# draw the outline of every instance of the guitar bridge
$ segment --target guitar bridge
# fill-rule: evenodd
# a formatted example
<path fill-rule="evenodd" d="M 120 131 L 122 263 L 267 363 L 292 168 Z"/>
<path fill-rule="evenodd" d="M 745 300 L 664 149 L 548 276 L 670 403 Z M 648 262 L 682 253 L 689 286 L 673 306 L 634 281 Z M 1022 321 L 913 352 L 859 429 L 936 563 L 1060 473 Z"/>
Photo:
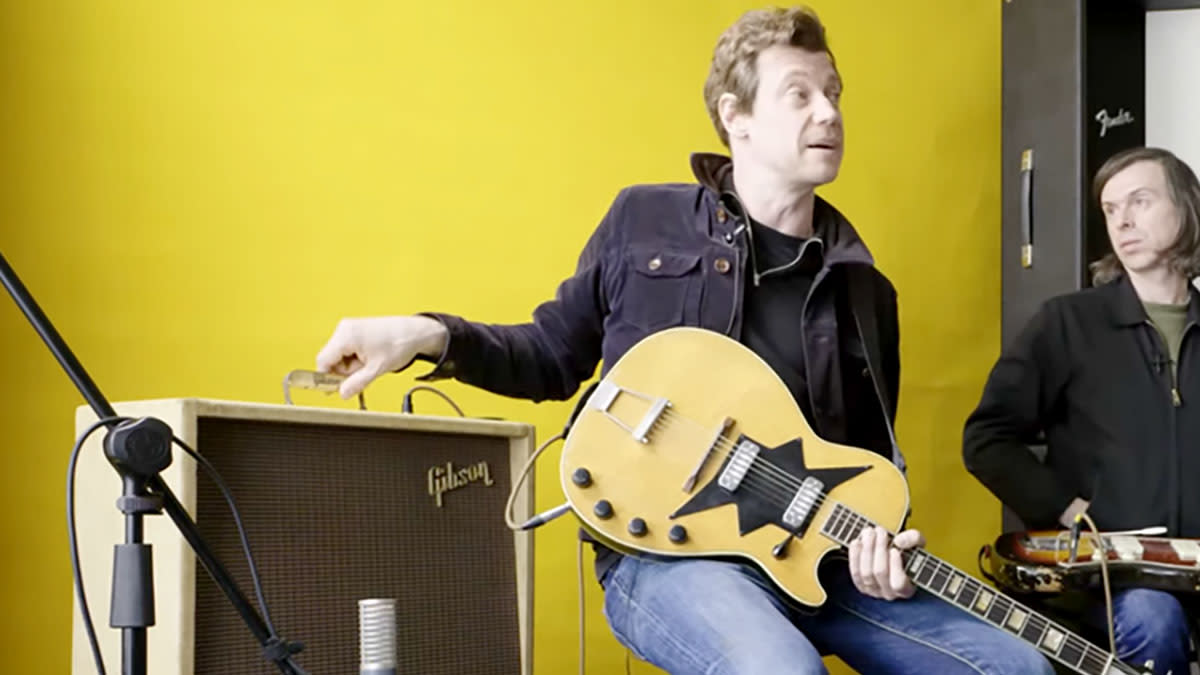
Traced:
<path fill-rule="evenodd" d="M 733 418 L 725 417 L 715 433 L 711 441 L 691 473 L 685 480 L 683 487 L 684 493 L 690 493 L 693 489 L 700 474 L 717 444 L 723 439 L 726 432 L 733 426 L 734 422 Z"/>
<path fill-rule="evenodd" d="M 602 413 L 613 422 L 631 434 L 635 440 L 643 444 L 648 443 L 649 434 L 654 425 L 661 419 L 671 404 L 668 399 L 660 397 L 653 397 L 624 388 L 608 380 L 605 380 L 598 384 L 588 402 L 588 406 Z M 649 405 L 637 424 L 631 427 L 610 411 L 618 396 L 623 393 L 648 402 Z"/>

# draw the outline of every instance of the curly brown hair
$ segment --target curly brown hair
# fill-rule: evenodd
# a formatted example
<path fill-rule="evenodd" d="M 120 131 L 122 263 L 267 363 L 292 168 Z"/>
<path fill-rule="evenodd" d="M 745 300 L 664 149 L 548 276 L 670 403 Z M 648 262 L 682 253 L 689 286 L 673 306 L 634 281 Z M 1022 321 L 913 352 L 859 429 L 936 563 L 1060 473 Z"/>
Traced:
<path fill-rule="evenodd" d="M 729 137 L 718 113 L 718 102 L 723 93 L 732 93 L 737 99 L 738 110 L 750 113 L 758 84 L 757 61 L 760 54 L 769 47 L 780 45 L 797 47 L 810 51 L 827 53 L 832 61 L 833 56 L 828 46 L 825 29 L 814 10 L 804 6 L 787 8 L 771 8 L 748 11 L 722 33 L 715 47 L 709 74 L 704 85 L 704 97 L 710 117 L 723 144 L 729 147 Z"/>

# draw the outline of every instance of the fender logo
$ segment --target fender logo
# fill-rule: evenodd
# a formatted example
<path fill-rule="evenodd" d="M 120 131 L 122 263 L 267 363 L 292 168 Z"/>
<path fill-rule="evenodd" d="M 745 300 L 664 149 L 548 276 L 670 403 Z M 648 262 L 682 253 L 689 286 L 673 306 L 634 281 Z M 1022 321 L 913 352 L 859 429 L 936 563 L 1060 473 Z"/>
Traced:
<path fill-rule="evenodd" d="M 1134 123 L 1134 118 L 1131 112 L 1121 107 L 1115 117 L 1110 117 L 1107 109 L 1102 109 L 1093 117 L 1100 125 L 1099 137 L 1104 138 L 1111 127 L 1112 128 L 1129 124 Z"/>
<path fill-rule="evenodd" d="M 485 486 L 490 486 L 495 483 L 490 474 L 490 466 L 485 460 L 471 465 L 460 467 L 455 467 L 452 462 L 432 467 L 428 471 L 428 494 L 433 497 L 437 506 L 443 507 L 443 494 L 465 487 L 470 484 L 478 482 Z"/>

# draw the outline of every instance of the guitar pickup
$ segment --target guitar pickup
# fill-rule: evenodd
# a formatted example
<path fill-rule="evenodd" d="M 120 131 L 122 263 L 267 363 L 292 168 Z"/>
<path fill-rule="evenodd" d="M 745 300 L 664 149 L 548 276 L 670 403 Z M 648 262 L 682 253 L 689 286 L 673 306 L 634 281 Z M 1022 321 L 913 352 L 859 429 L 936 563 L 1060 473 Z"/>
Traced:
<path fill-rule="evenodd" d="M 759 445 L 749 440 L 742 440 L 736 447 L 726 466 L 722 471 L 718 479 L 718 484 L 723 488 L 731 492 L 737 489 L 740 485 L 761 449 Z"/>
<path fill-rule="evenodd" d="M 1117 554 L 1118 559 L 1126 561 L 1140 560 L 1144 552 L 1144 548 L 1137 537 L 1127 536 L 1111 536 L 1109 539 L 1109 548 Z M 1093 559 L 1098 560 L 1102 554 L 1101 547 L 1097 547 L 1094 552 Z"/>
<path fill-rule="evenodd" d="M 823 482 L 812 476 L 808 476 L 804 480 L 783 515 L 782 520 L 791 530 L 799 530 L 808 520 L 812 516 L 813 508 L 821 497 L 824 486 Z"/>
<path fill-rule="evenodd" d="M 1196 562 L 1200 559 L 1200 544 L 1193 540 L 1189 539 L 1171 539 L 1169 544 L 1181 561 Z"/>

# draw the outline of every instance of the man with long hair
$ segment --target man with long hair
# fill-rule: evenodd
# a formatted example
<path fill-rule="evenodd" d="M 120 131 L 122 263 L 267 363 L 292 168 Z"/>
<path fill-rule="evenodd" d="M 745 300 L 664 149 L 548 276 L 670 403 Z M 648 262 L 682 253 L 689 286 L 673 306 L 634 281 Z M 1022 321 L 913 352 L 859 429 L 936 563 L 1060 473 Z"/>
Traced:
<path fill-rule="evenodd" d="M 1078 514 L 1086 512 L 1100 530 L 1123 530 L 1165 525 L 1170 537 L 1200 537 L 1200 493 L 1191 482 L 1200 474 L 1200 337 L 1195 330 L 1200 314 L 1200 295 L 1191 282 L 1200 272 L 1200 184 L 1193 170 L 1168 150 L 1136 147 L 1111 157 L 1096 173 L 1092 190 L 1104 215 L 1112 252 L 1091 265 L 1094 287 L 1049 299 L 1003 353 L 989 375 L 980 403 L 965 424 L 963 454 L 967 468 L 1032 529 L 1070 527 Z M 1114 631 L 1118 657 L 1133 665 L 1153 660 L 1156 673 L 1188 673 L 1189 620 L 1178 598 L 1166 592 L 1133 587 L 1114 595 Z M 1040 462 L 1028 446 L 1043 434 L 1048 454 Z M 1083 616 L 1090 623 L 1107 622 L 1101 605 Z"/>

